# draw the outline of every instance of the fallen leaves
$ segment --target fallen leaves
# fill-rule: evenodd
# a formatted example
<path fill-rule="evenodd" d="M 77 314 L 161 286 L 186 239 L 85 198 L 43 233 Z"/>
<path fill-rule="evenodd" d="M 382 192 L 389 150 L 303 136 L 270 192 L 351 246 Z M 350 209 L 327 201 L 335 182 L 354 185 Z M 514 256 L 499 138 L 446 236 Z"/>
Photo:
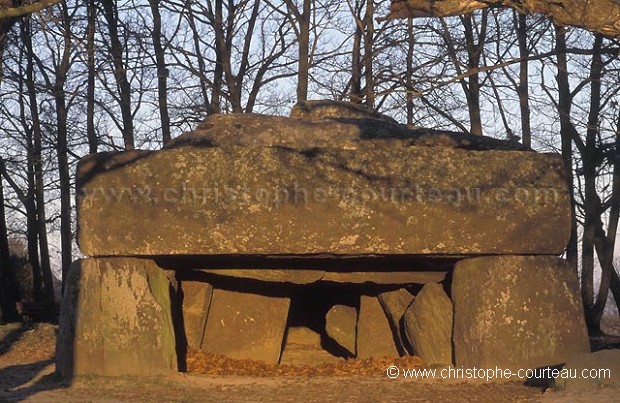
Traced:
<path fill-rule="evenodd" d="M 273 365 L 251 360 L 238 360 L 219 355 L 211 354 L 200 351 L 190 350 L 187 355 L 187 370 L 191 373 L 215 375 L 259 376 L 263 377 L 270 376 L 385 376 L 385 369 L 393 365 L 404 368 L 421 368 L 425 365 L 418 356 L 406 356 L 398 358 L 383 357 L 379 358 L 375 357 L 367 359 L 355 359 L 343 360 L 337 363 L 328 363 L 314 366 L 306 365 Z"/>

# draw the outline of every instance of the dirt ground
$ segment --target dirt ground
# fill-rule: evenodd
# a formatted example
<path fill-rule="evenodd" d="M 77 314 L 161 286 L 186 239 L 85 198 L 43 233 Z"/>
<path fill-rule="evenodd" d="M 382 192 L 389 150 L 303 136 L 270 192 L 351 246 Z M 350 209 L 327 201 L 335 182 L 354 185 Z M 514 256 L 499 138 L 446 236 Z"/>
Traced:
<path fill-rule="evenodd" d="M 298 375 L 289 369 L 285 374 L 265 376 L 229 375 L 175 374 L 165 377 L 139 378 L 126 377 L 122 378 L 88 377 L 77 378 L 70 384 L 59 380 L 54 373 L 54 352 L 57 327 L 49 324 L 10 324 L 0 326 L 0 402 L 26 401 L 31 402 L 145 402 L 150 401 L 173 402 L 318 402 L 326 401 L 347 402 L 387 402 L 398 401 L 429 402 L 433 401 L 492 402 L 569 401 L 595 402 L 617 401 L 620 391 L 608 389 L 569 394 L 524 385 L 520 383 L 484 383 L 477 381 L 453 381 L 397 379 L 389 379 L 383 370 L 371 371 L 351 371 L 338 375 L 310 375 L 301 368 Z"/>

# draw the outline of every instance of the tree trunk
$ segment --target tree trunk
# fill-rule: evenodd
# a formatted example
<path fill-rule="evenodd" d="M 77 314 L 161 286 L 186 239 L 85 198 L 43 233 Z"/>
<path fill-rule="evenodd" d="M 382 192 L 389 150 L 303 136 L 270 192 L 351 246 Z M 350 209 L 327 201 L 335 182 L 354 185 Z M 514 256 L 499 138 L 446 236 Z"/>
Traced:
<path fill-rule="evenodd" d="M 526 15 L 517 13 L 516 24 L 518 36 L 519 56 L 521 60 L 519 67 L 519 83 L 517 88 L 517 92 L 519 100 L 521 123 L 522 143 L 528 147 L 531 147 L 531 133 L 529 95 L 529 84 L 528 79 L 529 75 L 528 62 L 529 53 L 527 45 L 527 19 Z"/>
<path fill-rule="evenodd" d="M 191 30 L 195 53 L 197 56 L 197 60 L 199 72 L 199 82 L 201 94 L 203 100 L 203 104 L 206 108 L 207 115 L 209 115 L 220 112 L 220 93 L 222 89 L 222 68 L 218 50 L 218 40 L 215 41 L 216 55 L 216 62 L 214 68 L 214 76 L 212 90 L 211 101 L 209 101 L 207 77 L 207 72 L 204 59 L 202 56 L 202 51 L 200 35 L 197 29 L 194 16 L 194 12 L 189 1 L 187 7 L 187 19 Z M 217 20 L 213 26 L 218 26 Z M 221 25 L 221 21 L 218 23 Z"/>
<path fill-rule="evenodd" d="M 127 74 L 123 59 L 123 48 L 120 39 L 118 29 L 118 17 L 116 0 L 100 0 L 104 10 L 104 16 L 107 23 L 110 37 L 111 55 L 114 68 L 114 74 L 119 94 L 121 112 L 123 124 L 122 133 L 126 150 L 131 150 L 135 149 L 134 138 L 133 118 L 131 104 L 131 88 L 127 78 Z"/>
<path fill-rule="evenodd" d="M 97 153 L 98 149 L 98 140 L 95 128 L 95 78 L 96 74 L 95 59 L 95 42 L 96 14 L 97 10 L 95 4 L 95 0 L 88 0 L 87 7 L 87 36 L 86 41 L 87 63 L 87 77 L 86 100 L 87 116 L 86 114 L 87 136 L 90 153 Z"/>
<path fill-rule="evenodd" d="M 15 303 L 19 297 L 13 271 L 10 265 L 10 254 L 8 240 L 8 232 L 6 224 L 4 201 L 4 192 L 2 175 L 0 178 L 0 323 L 16 321 L 19 319 Z M 4 161 L 0 158 L 0 165 L 4 166 Z"/>
<path fill-rule="evenodd" d="M 362 23 L 359 17 L 359 0 L 356 0 L 355 4 L 354 17 L 356 21 L 356 27 L 353 39 L 353 46 L 351 55 L 352 59 L 351 68 L 351 88 L 349 96 L 350 101 L 354 103 L 361 103 L 362 101 L 361 85 L 362 77 L 362 70 L 361 51 L 363 30 Z"/>
<path fill-rule="evenodd" d="M 250 65 L 250 56 L 252 39 L 254 36 L 254 29 L 258 20 L 260 10 L 261 2 L 260 0 L 255 0 L 247 24 L 247 30 L 244 37 L 244 41 L 239 65 L 239 69 L 235 77 L 235 93 L 238 100 L 239 107 L 241 108 L 241 97 L 244 81 L 246 78 L 246 73 Z M 247 103 L 245 109 L 241 111 L 247 113 L 252 113 L 253 103 Z M 227 34 L 232 37 L 233 34 L 233 30 L 229 27 Z M 229 50 L 228 55 L 233 54 Z M 229 42 L 232 43 L 232 38 Z"/>
<path fill-rule="evenodd" d="M 614 264 L 614 256 L 617 233 L 620 217 L 620 162 L 616 159 L 613 163 L 612 186 L 612 192 L 610 198 L 607 203 L 609 204 L 609 219 L 607 227 L 607 234 L 604 233 L 602 222 L 599 218 L 597 225 L 596 237 L 597 253 L 601 268 L 601 278 L 599 290 L 593 309 L 592 316 L 592 321 L 600 330 L 600 324 L 604 311 L 613 277 L 616 275 Z M 617 117 L 615 139 L 615 151 L 616 155 L 620 155 L 620 112 Z M 620 294 L 614 297 L 620 300 Z"/>
<path fill-rule="evenodd" d="M 365 89 L 364 93 L 366 106 L 371 109 L 375 109 L 375 94 L 374 89 L 375 85 L 374 81 L 373 62 L 374 52 L 373 54 L 374 32 L 374 4 L 373 0 L 366 0 L 366 8 L 363 21 L 364 31 L 363 39 L 364 51 L 363 61 L 364 69 L 364 73 Z"/>
<path fill-rule="evenodd" d="M 163 145 L 167 144 L 171 140 L 170 123 L 167 98 L 168 94 L 167 85 L 167 78 L 168 72 L 165 59 L 164 49 L 161 42 L 162 33 L 161 24 L 161 17 L 159 7 L 159 0 L 149 0 L 149 4 L 152 12 L 153 21 L 152 38 L 156 61 L 158 81 L 158 99 L 162 132 Z"/>
<path fill-rule="evenodd" d="M 474 22 L 471 14 L 462 17 L 462 20 L 465 32 L 465 38 L 467 46 L 468 58 L 468 68 L 473 71 L 479 67 L 481 56 L 486 38 L 487 17 L 487 13 L 484 12 L 479 26 L 480 30 L 478 34 L 477 43 L 474 33 Z M 468 77 L 468 84 L 465 89 L 465 93 L 468 105 L 468 109 L 470 118 L 470 134 L 482 136 L 483 132 L 481 119 L 480 100 L 480 85 L 478 72 Z"/>
<path fill-rule="evenodd" d="M 234 34 L 235 20 L 235 5 L 229 1 L 226 20 L 224 25 L 223 0 L 215 0 L 215 20 L 216 22 L 214 27 L 215 35 L 217 65 L 220 65 L 222 69 L 229 95 L 229 102 L 234 113 L 242 113 L 243 109 L 241 105 L 241 89 L 237 85 L 237 77 L 232 70 L 232 39 Z"/>
<path fill-rule="evenodd" d="M 573 163 L 573 142 L 578 135 L 574 126 L 571 121 L 572 98 L 568 75 L 568 67 L 566 51 L 566 44 L 565 29 L 556 26 L 555 30 L 557 62 L 557 72 L 556 79 L 558 86 L 558 109 L 560 124 L 561 146 L 562 154 L 564 162 L 567 183 L 571 198 L 571 232 L 569 241 L 566 250 L 566 258 L 570 266 L 578 273 L 578 240 L 575 198 L 574 192 Z"/>
<path fill-rule="evenodd" d="M 72 44 L 71 21 L 68 13 L 66 4 L 62 3 L 62 13 L 63 11 L 64 47 L 62 57 L 60 61 L 60 65 L 56 66 L 55 73 L 55 82 L 53 86 L 53 94 L 55 99 L 57 128 L 57 139 L 56 148 L 58 163 L 60 187 L 60 208 L 61 230 L 61 269 L 63 284 L 69 269 L 72 259 L 72 231 L 71 208 L 71 182 L 68 159 L 68 149 L 67 140 L 68 136 L 67 123 L 67 110 L 65 88 L 64 88 L 70 66 L 70 59 Z"/>
<path fill-rule="evenodd" d="M 27 187 L 25 191 L 16 183 L 12 180 L 7 171 L 3 168 L 2 174 L 17 195 L 24 206 L 26 213 L 26 233 L 28 261 L 32 269 L 33 289 L 33 293 L 32 298 L 38 301 L 43 299 L 42 295 L 43 285 L 39 260 L 38 243 L 38 235 L 37 212 L 35 198 L 35 173 L 34 169 L 32 128 L 26 118 L 26 108 L 24 96 L 20 95 L 18 99 L 19 105 L 19 113 L 20 123 L 25 135 L 26 157 L 26 181 Z M 21 78 L 18 85 L 21 94 L 25 94 L 24 83 L 23 77 L 25 74 L 21 65 L 20 68 Z M 25 29 L 22 25 L 22 36 L 23 38 Z M 21 49 L 22 54 L 25 51 Z"/>
<path fill-rule="evenodd" d="M 414 49 L 415 37 L 413 21 L 410 17 L 407 21 L 407 44 L 406 67 L 406 101 L 407 124 L 413 124 L 414 118 L 414 90 L 413 86 L 414 58 Z"/>
<path fill-rule="evenodd" d="M 26 48 L 26 56 L 27 61 L 26 68 L 26 85 L 29 99 L 32 124 L 33 144 L 32 162 L 34 167 L 36 211 L 37 223 L 37 234 L 39 242 L 40 266 L 43 282 L 43 300 L 48 305 L 48 309 L 53 309 L 54 298 L 53 285 L 47 237 L 46 215 L 45 208 L 44 186 L 42 152 L 42 131 L 39 116 L 37 93 L 34 81 L 34 70 L 33 59 L 32 36 L 30 30 L 30 19 L 26 18 L 23 23 L 25 28 L 23 38 Z"/>
<path fill-rule="evenodd" d="M 309 55 L 310 33 L 311 0 L 303 0 L 303 8 L 302 13 L 299 14 L 299 33 L 298 38 L 299 50 L 298 55 L 299 61 L 298 72 L 297 95 L 297 102 L 307 100 L 308 96 L 309 68 Z"/>
<path fill-rule="evenodd" d="M 33 277 L 33 297 L 35 301 L 43 301 L 43 280 L 39 255 L 38 230 L 38 223 L 37 210 L 35 197 L 35 172 L 34 168 L 32 131 L 26 127 L 28 152 L 27 161 L 27 192 L 24 199 L 24 206 L 26 210 L 27 218 L 27 239 L 28 261 L 31 265 Z"/>
<path fill-rule="evenodd" d="M 602 66 L 601 54 L 602 38 L 599 34 L 594 40 L 592 60 L 590 71 L 590 106 L 586 136 L 585 149 L 581 154 L 583 166 L 584 184 L 584 216 L 582 246 L 582 296 L 586 314 L 586 321 L 591 332 L 599 332 L 600 322 L 596 324 L 596 319 L 593 311 L 594 303 L 594 290 L 593 277 L 595 261 L 594 254 L 596 227 L 602 213 L 596 188 L 597 172 L 596 156 L 597 152 L 597 138 L 599 121 L 601 97 L 601 84 Z"/>

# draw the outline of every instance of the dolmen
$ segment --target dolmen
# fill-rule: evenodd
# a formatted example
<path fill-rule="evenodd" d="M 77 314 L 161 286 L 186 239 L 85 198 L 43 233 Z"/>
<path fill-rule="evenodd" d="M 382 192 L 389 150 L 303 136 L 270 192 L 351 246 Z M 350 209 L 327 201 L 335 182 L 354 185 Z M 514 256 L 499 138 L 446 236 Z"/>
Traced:
<path fill-rule="evenodd" d="M 296 105 L 290 117 L 239 114 L 210 116 L 194 131 L 180 136 L 158 151 L 105 152 L 86 156 L 77 166 L 77 239 L 84 258 L 73 263 L 66 279 L 58 339 L 57 368 L 64 377 L 79 375 L 149 375 L 183 370 L 188 350 L 269 363 L 309 364 L 343 359 L 418 355 L 427 365 L 451 365 L 463 368 L 527 369 L 560 364 L 590 350 L 576 273 L 561 257 L 570 236 L 571 203 L 561 156 L 534 152 L 517 143 L 459 133 L 410 127 L 352 104 L 312 101 Z"/>

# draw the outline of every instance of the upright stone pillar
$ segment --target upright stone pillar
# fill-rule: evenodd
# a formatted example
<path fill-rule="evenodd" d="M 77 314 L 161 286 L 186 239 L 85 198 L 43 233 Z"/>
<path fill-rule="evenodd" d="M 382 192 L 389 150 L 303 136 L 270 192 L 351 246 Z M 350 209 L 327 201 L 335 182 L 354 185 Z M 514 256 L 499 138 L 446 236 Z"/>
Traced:
<path fill-rule="evenodd" d="M 165 272 L 150 259 L 120 258 L 82 259 L 73 263 L 66 279 L 59 329 L 57 349 L 57 369 L 65 379 L 76 375 L 151 375 L 177 371 L 174 329 L 171 315 L 170 282 Z"/>
<path fill-rule="evenodd" d="M 455 265 L 452 286 L 452 296 L 454 307 L 454 342 L 456 365 L 464 367 L 522 369 L 556 365 L 567 361 L 570 357 L 589 351 L 589 342 L 576 274 L 564 260 L 549 256 L 492 256 L 462 260 Z"/>

